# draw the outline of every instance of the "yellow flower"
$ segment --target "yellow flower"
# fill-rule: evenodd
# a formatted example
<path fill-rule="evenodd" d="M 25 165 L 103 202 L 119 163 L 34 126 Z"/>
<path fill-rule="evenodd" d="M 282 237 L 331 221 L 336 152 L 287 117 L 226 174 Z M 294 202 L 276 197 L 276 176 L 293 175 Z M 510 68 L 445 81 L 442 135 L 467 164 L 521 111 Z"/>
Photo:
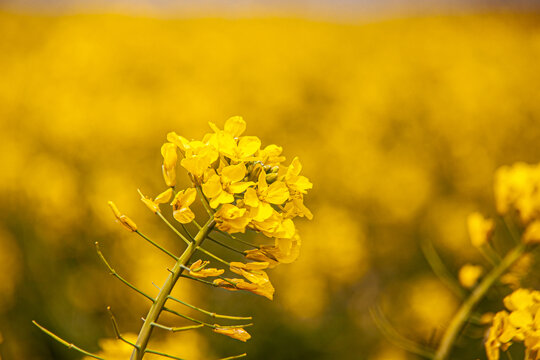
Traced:
<path fill-rule="evenodd" d="M 176 186 L 176 172 L 177 154 L 177 150 L 176 152 L 177 146 L 174 144 L 169 142 L 164 144 L 161 149 L 161 153 L 164 159 L 162 167 L 163 176 L 167 186 L 172 187 Z"/>
<path fill-rule="evenodd" d="M 243 279 L 231 278 L 225 279 L 216 279 L 212 282 L 217 286 L 231 291 L 242 290 L 252 291 L 257 289 L 258 285 L 247 282 Z"/>
<path fill-rule="evenodd" d="M 184 152 L 184 157 L 181 161 L 181 165 L 190 173 L 194 176 L 194 180 L 199 181 L 202 177 L 205 171 L 218 159 L 219 155 L 218 151 L 206 141 L 197 141 L 199 140 L 190 141 L 183 137 L 178 135 L 174 132 L 170 132 L 167 136 L 167 140 L 175 145 Z"/>
<path fill-rule="evenodd" d="M 517 210 L 523 223 L 527 223 L 540 215 L 540 165 L 531 165 L 520 162 L 510 167 L 504 166 L 498 169 L 495 175 L 494 189 L 497 211 L 501 214 L 506 214 L 512 207 Z"/>
<path fill-rule="evenodd" d="M 210 122 L 209 125 L 216 133 L 209 137 L 209 141 L 220 153 L 234 161 L 245 161 L 254 159 L 253 155 L 260 149 L 261 143 L 260 139 L 255 136 L 240 136 L 245 130 L 246 126 L 245 121 L 238 115 L 227 120 L 225 124 L 224 130 L 220 130 L 216 125 Z"/>
<path fill-rule="evenodd" d="M 304 216 L 311 221 L 313 219 L 313 215 L 309 209 L 304 205 L 303 200 L 303 194 L 297 191 L 290 191 L 290 201 L 286 203 L 284 207 L 285 217 L 289 218 L 293 218 L 297 216 L 304 217 Z"/>
<path fill-rule="evenodd" d="M 521 310 L 525 310 L 531 307 L 535 303 L 534 294 L 530 290 L 524 289 L 518 289 L 509 295 L 505 297 L 503 301 L 506 308 L 511 311 Z"/>
<path fill-rule="evenodd" d="M 269 263 L 267 262 L 255 262 L 247 263 L 235 262 L 231 262 L 229 266 L 234 267 L 239 269 L 252 270 L 263 270 L 269 267 Z"/>
<path fill-rule="evenodd" d="M 483 269 L 481 266 L 477 265 L 465 264 L 467 265 L 462 266 L 458 273 L 458 277 L 460 284 L 466 288 L 471 288 L 475 286 L 479 278 L 483 274 Z"/>
<path fill-rule="evenodd" d="M 281 162 L 285 161 L 285 157 L 280 155 L 283 151 L 282 147 L 273 144 L 267 146 L 263 149 L 259 150 L 257 157 L 264 165 L 271 166 L 278 166 Z"/>
<path fill-rule="evenodd" d="M 469 235 L 472 245 L 478 248 L 486 244 L 489 240 L 493 232 L 494 228 L 494 224 L 493 220 L 484 218 L 484 216 L 478 212 L 474 212 L 469 215 L 467 219 L 467 224 Z"/>
<path fill-rule="evenodd" d="M 258 261 L 267 262 L 269 263 L 269 268 L 273 268 L 279 263 L 283 263 L 285 264 L 294 262 L 298 258 L 301 245 L 301 237 L 297 233 L 291 239 L 283 238 L 279 238 L 275 239 L 275 246 L 262 246 L 258 249 L 254 249 L 245 251 L 245 255 L 247 259 Z"/>
<path fill-rule="evenodd" d="M 205 268 L 209 263 L 209 261 L 203 261 L 199 259 L 190 266 L 190 269 L 189 274 L 194 277 L 199 278 L 213 277 L 218 276 L 224 273 L 224 269 L 209 268 Z"/>
<path fill-rule="evenodd" d="M 313 187 L 312 183 L 309 181 L 307 177 L 299 175 L 302 169 L 302 166 L 298 158 L 299 157 L 295 157 L 288 168 L 280 168 L 280 178 L 283 177 L 285 182 L 291 191 L 297 191 L 303 193 L 307 193 L 307 190 Z"/>
<path fill-rule="evenodd" d="M 153 200 L 143 195 L 141 191 L 138 188 L 138 191 L 141 196 L 141 201 L 154 213 L 156 213 L 160 211 L 159 206 L 160 204 L 167 203 L 172 195 L 172 189 L 170 188 L 156 196 L 157 197 Z"/>
<path fill-rule="evenodd" d="M 196 188 L 189 188 L 178 192 L 175 197 L 171 203 L 173 210 L 173 217 L 179 222 L 183 224 L 191 223 L 195 217 L 194 213 L 189 207 L 196 199 Z"/>
<path fill-rule="evenodd" d="M 247 216 L 247 212 L 245 208 L 238 208 L 237 206 L 230 204 L 224 204 L 214 215 L 216 223 L 216 227 L 220 230 L 230 233 L 245 232 L 245 229 L 251 219 Z"/>
<path fill-rule="evenodd" d="M 248 188 L 244 196 L 244 201 L 246 205 L 256 210 L 252 215 L 255 221 L 263 221 L 271 216 L 274 211 L 271 204 L 279 205 L 284 203 L 289 197 L 289 192 L 286 184 L 281 181 L 276 181 L 269 185 L 267 183 L 266 178 L 266 174 L 263 170 L 259 175 L 258 181 L 256 189 L 252 188 Z"/>
<path fill-rule="evenodd" d="M 214 332 L 225 335 L 238 340 L 245 342 L 251 338 L 250 334 L 247 331 L 240 327 L 228 328 L 223 328 L 217 327 L 213 329 Z"/>
<path fill-rule="evenodd" d="M 273 299 L 273 294 L 275 290 L 271 283 L 267 274 L 262 270 L 248 269 L 251 268 L 261 267 L 260 263 L 252 265 L 239 263 L 230 263 L 230 270 L 235 273 L 241 275 L 253 284 L 257 285 L 257 288 L 251 291 L 255 293 L 266 297 L 271 300 Z M 269 266 L 263 263 L 262 266 Z M 240 264 L 240 267 L 236 266 Z"/>
<path fill-rule="evenodd" d="M 527 243 L 533 243 L 537 244 L 540 243 L 540 220 L 535 220 L 529 224 L 524 232 L 522 237 L 524 242 Z"/>
<path fill-rule="evenodd" d="M 275 290 L 270 282 L 263 282 L 259 284 L 248 282 L 243 279 L 231 278 L 225 279 L 215 279 L 213 283 L 217 286 L 231 291 L 243 290 L 252 292 L 252 293 L 263 296 L 271 300 L 273 299 L 273 295 Z"/>
<path fill-rule="evenodd" d="M 238 164 L 226 166 L 221 170 L 221 177 L 212 170 L 205 177 L 207 176 L 206 182 L 201 186 L 206 197 L 209 198 L 210 205 L 212 208 L 216 208 L 221 204 L 226 204 L 231 203 L 235 200 L 234 195 L 235 194 L 243 193 L 250 186 L 255 184 L 252 182 L 246 182 L 242 181 L 246 174 L 246 168 L 243 162 Z"/>
<path fill-rule="evenodd" d="M 128 217 L 120 212 L 116 206 L 112 201 L 109 201 L 108 204 L 117 220 L 123 226 L 130 231 L 134 232 L 137 231 L 137 225 Z"/>

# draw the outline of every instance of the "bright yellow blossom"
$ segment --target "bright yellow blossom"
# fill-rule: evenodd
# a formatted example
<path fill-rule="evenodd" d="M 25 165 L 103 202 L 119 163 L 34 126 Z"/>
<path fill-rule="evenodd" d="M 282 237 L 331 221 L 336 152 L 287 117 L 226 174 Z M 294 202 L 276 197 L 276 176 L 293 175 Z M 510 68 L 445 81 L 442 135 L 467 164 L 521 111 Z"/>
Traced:
<path fill-rule="evenodd" d="M 484 218 L 484 216 L 478 212 L 474 212 L 469 215 L 467 219 L 467 224 L 469 235 L 472 245 L 478 248 L 482 246 L 488 242 L 493 232 L 494 228 L 494 224 L 493 220 Z"/>
<path fill-rule="evenodd" d="M 273 144 L 267 146 L 263 149 L 259 150 L 257 156 L 259 160 L 265 165 L 270 167 L 277 166 L 284 161 L 285 161 L 285 157 L 281 155 L 283 148 L 279 146 Z"/>
<path fill-rule="evenodd" d="M 137 231 L 137 225 L 128 217 L 120 212 L 116 206 L 112 201 L 109 201 L 108 204 L 117 220 L 117 221 L 121 224 L 127 229 L 132 232 Z"/>
<path fill-rule="evenodd" d="M 246 182 L 242 181 L 246 174 L 246 168 L 243 162 L 239 164 L 226 166 L 221 170 L 221 176 L 217 174 L 212 169 L 208 174 L 205 183 L 203 183 L 202 188 L 205 195 L 208 199 L 212 208 L 216 208 L 221 204 L 226 204 L 231 203 L 235 200 L 234 195 L 236 194 L 243 193 L 250 186 L 254 184 L 253 182 Z"/>
<path fill-rule="evenodd" d="M 486 353 L 489 360 L 499 360 L 499 349 L 506 351 L 513 342 L 523 342 L 526 348 L 526 352 L 525 360 L 538 360 L 538 350 L 540 350 L 540 292 L 523 289 L 519 289 L 504 298 L 505 307 L 511 312 L 503 311 L 497 313 L 493 319 L 492 325 L 488 333 L 488 337 L 485 344 Z"/>
<path fill-rule="evenodd" d="M 247 331 L 240 327 L 235 327 L 223 328 L 217 327 L 213 329 L 214 332 L 225 335 L 238 340 L 245 342 L 251 338 L 251 336 Z"/>
<path fill-rule="evenodd" d="M 161 148 L 161 153 L 164 159 L 162 167 L 163 176 L 167 186 L 172 187 L 176 186 L 176 174 L 177 152 L 177 146 L 171 142 L 163 144 Z"/>
<path fill-rule="evenodd" d="M 252 270 L 263 270 L 268 268 L 270 263 L 266 262 L 253 262 L 247 263 L 235 262 L 231 262 L 229 266 L 234 267 L 239 269 Z"/>
<path fill-rule="evenodd" d="M 195 217 L 194 212 L 188 207 L 196 200 L 196 189 L 192 188 L 188 188 L 188 189 L 180 191 L 177 193 L 171 204 L 173 208 L 173 217 L 179 222 L 183 224 L 191 223 Z"/>
<path fill-rule="evenodd" d="M 225 124 L 224 130 L 220 130 L 216 125 L 210 122 L 209 125 L 216 133 L 209 137 L 209 142 L 223 155 L 234 161 L 243 161 L 254 160 L 253 155 L 260 149 L 261 143 L 260 139 L 255 136 L 240 136 L 245 130 L 246 126 L 245 121 L 238 115 L 227 120 Z"/>
<path fill-rule="evenodd" d="M 181 165 L 194 177 L 194 180 L 199 181 L 202 177 L 204 173 L 218 158 L 219 154 L 215 148 L 206 141 L 200 141 L 196 140 L 190 141 L 174 132 L 170 132 L 167 136 L 168 141 L 176 145 L 180 150 L 184 152 L 184 157 L 181 161 Z"/>
<path fill-rule="evenodd" d="M 257 186 L 257 188 L 248 188 L 244 196 L 244 201 L 246 205 L 254 209 L 253 220 L 260 222 L 265 220 L 271 216 L 274 211 L 271 204 L 279 205 L 284 203 L 289 197 L 289 192 L 286 185 L 281 181 L 276 181 L 269 185 L 266 180 L 266 174 L 263 170 L 259 175 Z"/>
<path fill-rule="evenodd" d="M 275 290 L 270 281 L 268 276 L 264 270 L 247 269 L 251 267 L 246 264 L 239 263 L 231 263 L 230 268 L 231 271 L 240 275 L 241 275 L 253 284 L 257 285 L 257 289 L 249 290 L 255 293 L 266 297 L 271 300 L 273 299 L 273 294 Z M 240 267 L 236 265 L 241 264 Z M 268 266 L 265 263 L 264 266 Z M 257 265 L 254 266 L 257 267 Z"/>
<path fill-rule="evenodd" d="M 172 195 L 172 189 L 170 188 L 156 196 L 157 197 L 153 200 L 143 195 L 141 191 L 139 189 L 138 191 L 141 196 L 141 201 L 154 213 L 156 213 L 160 211 L 159 206 L 161 204 L 167 203 Z"/>
<path fill-rule="evenodd" d="M 306 193 L 309 188 L 310 190 L 313 186 L 307 177 L 299 175 L 302 169 L 302 166 L 297 156 L 292 161 L 289 167 L 287 167 L 285 171 L 280 168 L 281 175 L 284 171 L 283 177 L 285 182 L 291 191 L 297 191 L 301 193 Z"/>
<path fill-rule="evenodd" d="M 279 238 L 275 239 L 275 246 L 262 246 L 258 249 L 254 249 L 245 251 L 246 258 L 251 260 L 267 262 L 269 263 L 269 268 L 273 268 L 279 263 L 283 263 L 285 264 L 294 262 L 298 257 L 301 245 L 301 237 L 296 233 L 291 239 L 283 238 Z"/>
<path fill-rule="evenodd" d="M 230 204 L 223 204 L 220 208 L 214 215 L 216 223 L 216 227 L 221 230 L 230 233 L 245 232 L 245 228 L 249 223 L 251 219 L 249 217 L 245 208 L 238 208 L 237 206 Z"/>
<path fill-rule="evenodd" d="M 203 261 L 199 259 L 190 266 L 190 269 L 189 274 L 194 277 L 199 278 L 213 277 L 218 276 L 224 273 L 224 269 L 208 268 L 205 267 L 209 264 L 209 261 Z"/>
<path fill-rule="evenodd" d="M 262 282 L 259 284 L 248 282 L 243 279 L 231 278 L 225 279 L 215 279 L 213 283 L 217 286 L 231 291 L 242 290 L 249 291 L 253 293 L 267 298 L 272 300 L 275 290 L 270 282 Z"/>

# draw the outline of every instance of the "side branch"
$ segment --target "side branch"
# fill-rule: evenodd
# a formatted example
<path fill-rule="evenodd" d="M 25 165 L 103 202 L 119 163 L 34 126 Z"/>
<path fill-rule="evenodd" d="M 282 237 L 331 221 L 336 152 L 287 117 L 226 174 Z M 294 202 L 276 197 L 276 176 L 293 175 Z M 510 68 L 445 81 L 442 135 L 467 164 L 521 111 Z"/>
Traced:
<path fill-rule="evenodd" d="M 88 352 L 80 348 L 75 345 L 64 340 L 55 334 L 38 324 L 37 322 L 33 320 L 32 323 L 36 326 L 42 331 L 60 343 L 71 349 L 75 350 L 87 356 L 97 359 L 101 360 L 105 360 L 105 359 L 97 355 Z"/>
<path fill-rule="evenodd" d="M 433 360 L 446 360 L 450 354 L 451 349 L 458 335 L 474 308 L 492 286 L 522 255 L 526 249 L 526 244 L 520 243 L 509 252 L 507 254 L 498 265 L 489 272 L 478 285 L 461 306 L 453 318 L 445 332 L 434 356 Z"/>

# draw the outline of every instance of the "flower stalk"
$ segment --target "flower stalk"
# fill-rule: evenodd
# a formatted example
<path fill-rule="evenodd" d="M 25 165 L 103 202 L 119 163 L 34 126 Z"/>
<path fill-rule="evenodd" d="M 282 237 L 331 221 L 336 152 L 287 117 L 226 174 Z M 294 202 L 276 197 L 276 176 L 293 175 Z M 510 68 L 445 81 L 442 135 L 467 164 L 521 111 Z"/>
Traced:
<path fill-rule="evenodd" d="M 204 240 L 215 225 L 214 219 L 212 217 L 199 231 L 195 237 L 195 241 L 189 244 L 174 266 L 151 307 L 140 331 L 136 343 L 137 347 L 133 350 L 130 360 L 141 360 L 145 354 L 145 350 L 148 344 L 153 328 L 152 324 L 157 322 L 160 314 L 164 309 L 165 304 L 171 293 L 172 289 L 184 270 L 182 266 L 186 266 L 190 260 L 197 248 Z"/>
<path fill-rule="evenodd" d="M 448 359 L 451 350 L 460 332 L 464 325 L 470 317 L 474 308 L 483 298 L 487 292 L 500 277 L 522 256 L 526 249 L 526 244 L 520 243 L 511 250 L 507 254 L 496 267 L 493 268 L 482 280 L 460 307 L 447 328 L 432 360 L 443 360 Z"/>

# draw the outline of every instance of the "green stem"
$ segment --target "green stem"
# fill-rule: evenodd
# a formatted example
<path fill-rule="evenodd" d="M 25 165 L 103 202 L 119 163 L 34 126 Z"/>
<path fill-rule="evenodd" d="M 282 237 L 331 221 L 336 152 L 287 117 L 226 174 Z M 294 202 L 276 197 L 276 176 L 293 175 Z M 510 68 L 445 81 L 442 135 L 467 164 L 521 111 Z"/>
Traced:
<path fill-rule="evenodd" d="M 105 359 L 97 355 L 88 352 L 76 346 L 75 345 L 64 340 L 55 334 L 40 325 L 35 321 L 33 319 L 32 323 L 36 326 L 42 331 L 60 343 L 71 349 L 75 350 L 87 356 L 97 359 L 101 360 L 105 360 Z"/>
<path fill-rule="evenodd" d="M 253 318 L 251 317 L 244 317 L 234 316 L 222 315 L 202 309 L 190 304 L 180 300 L 172 296 L 169 296 L 169 300 L 170 299 L 198 311 L 207 315 L 214 318 L 219 318 L 235 320 L 250 320 Z"/>
<path fill-rule="evenodd" d="M 445 332 L 434 356 L 432 360 L 443 360 L 447 359 L 454 344 L 460 332 L 474 308 L 496 281 L 519 259 L 526 249 L 526 244 L 520 243 L 509 252 L 506 255 L 499 264 L 488 273 L 460 307 L 454 316 Z"/>
<path fill-rule="evenodd" d="M 198 185 L 197 184 L 196 189 L 200 196 L 204 207 L 208 214 L 209 214 L 210 218 L 213 218 L 214 216 L 214 212 L 211 208 L 208 200 L 204 194 L 200 185 Z"/>
<path fill-rule="evenodd" d="M 171 228 L 188 246 L 190 243 L 191 242 L 175 228 L 161 213 L 161 212 L 158 211 L 156 214 L 167 224 L 169 228 Z"/>
<path fill-rule="evenodd" d="M 138 230 L 134 231 L 144 239 L 157 248 L 171 257 L 175 260 L 177 261 L 179 259 L 176 256 L 155 242 L 153 241 L 145 235 L 143 234 Z"/>
<path fill-rule="evenodd" d="M 136 343 L 138 347 L 133 350 L 130 360 L 141 360 L 143 357 L 151 335 L 153 328 L 152 324 L 157 322 L 160 315 L 164 308 L 166 302 L 175 284 L 184 270 L 182 266 L 185 266 L 190 260 L 199 245 L 201 245 L 204 240 L 215 224 L 215 223 L 212 217 L 200 230 L 195 237 L 195 241 L 189 244 L 174 266 L 156 298 L 149 310 L 138 336 Z"/>

